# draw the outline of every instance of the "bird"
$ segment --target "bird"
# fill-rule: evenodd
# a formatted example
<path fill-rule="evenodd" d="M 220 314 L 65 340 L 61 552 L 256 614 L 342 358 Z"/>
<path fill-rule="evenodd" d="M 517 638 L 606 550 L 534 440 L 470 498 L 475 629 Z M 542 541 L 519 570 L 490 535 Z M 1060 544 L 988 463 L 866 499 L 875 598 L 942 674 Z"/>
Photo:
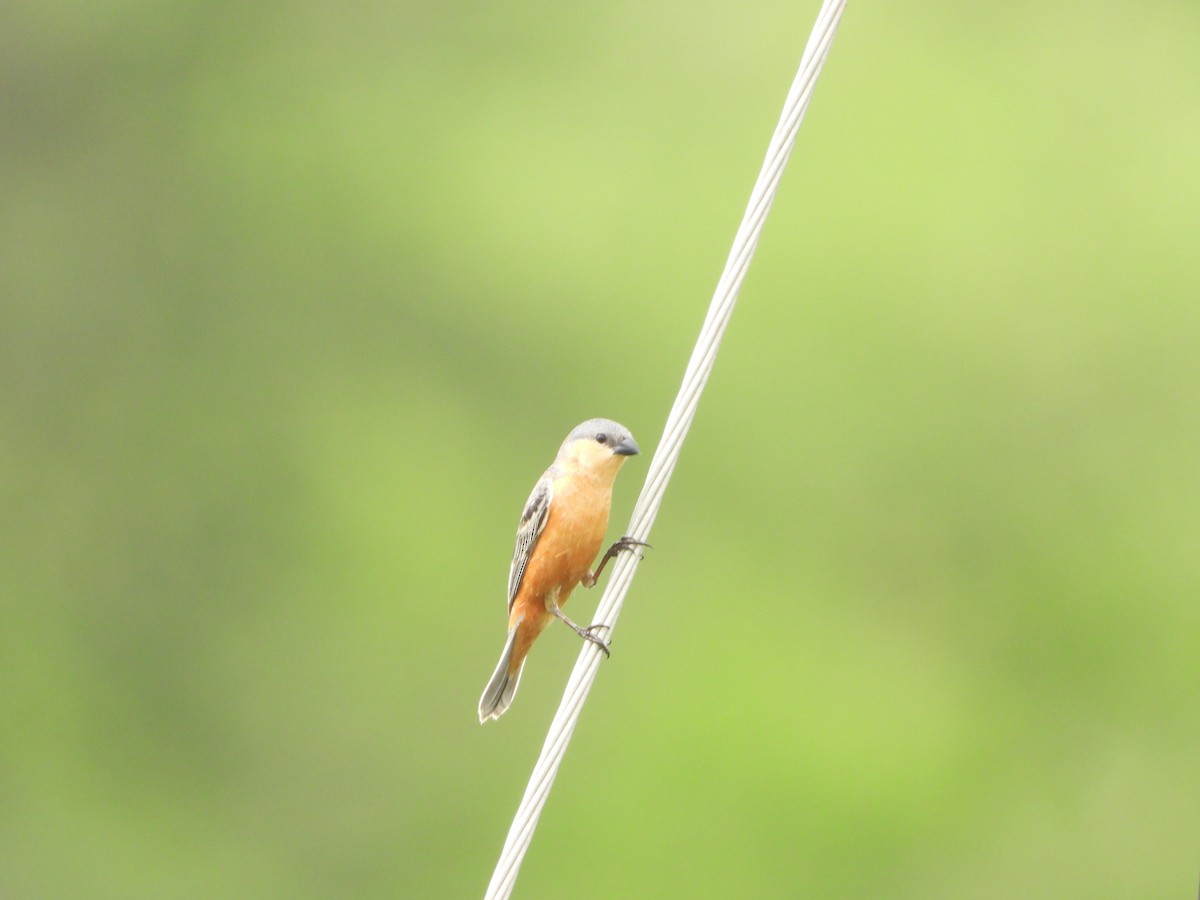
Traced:
<path fill-rule="evenodd" d="M 614 481 L 625 460 L 641 452 L 630 431 L 613 420 L 594 417 L 571 429 L 553 462 L 536 483 L 526 503 L 518 525 L 507 590 L 508 633 L 501 657 L 480 699 L 478 711 L 480 723 L 499 718 L 512 704 L 530 646 L 549 623 L 558 617 L 584 639 L 598 645 L 607 657 L 610 647 L 595 631 L 598 626 L 580 627 L 560 610 L 578 584 L 591 588 L 596 582 L 608 561 L 622 551 L 649 545 L 626 536 L 612 544 L 594 571 L 590 567 L 600 549 L 607 529 Z"/>

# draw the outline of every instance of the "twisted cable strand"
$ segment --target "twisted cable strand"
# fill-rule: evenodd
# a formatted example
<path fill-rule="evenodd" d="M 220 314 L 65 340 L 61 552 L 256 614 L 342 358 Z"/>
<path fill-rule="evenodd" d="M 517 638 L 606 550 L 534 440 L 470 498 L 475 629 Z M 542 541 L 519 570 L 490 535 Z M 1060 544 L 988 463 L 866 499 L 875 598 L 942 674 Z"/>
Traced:
<path fill-rule="evenodd" d="M 712 367 L 781 177 L 844 8 L 846 0 L 825 0 L 815 23 L 754 188 L 677 395 L 625 534 L 643 542 L 648 538 Z M 585 641 L 510 829 L 484 900 L 502 900 L 511 894 L 521 864 L 599 666 L 602 651 L 593 643 Z M 616 559 L 595 617 L 595 624 L 606 626 L 610 636 L 641 558 L 637 553 L 624 553 Z"/>

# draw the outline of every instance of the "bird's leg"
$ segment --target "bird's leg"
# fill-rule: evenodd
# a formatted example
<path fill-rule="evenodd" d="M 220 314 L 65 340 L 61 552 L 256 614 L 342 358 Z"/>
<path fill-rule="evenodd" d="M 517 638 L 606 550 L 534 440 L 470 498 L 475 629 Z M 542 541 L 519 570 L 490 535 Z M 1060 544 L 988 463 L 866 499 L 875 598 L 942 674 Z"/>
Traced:
<path fill-rule="evenodd" d="M 624 536 L 615 542 L 604 554 L 599 565 L 594 572 L 585 573 L 581 583 L 587 588 L 594 586 L 597 582 L 608 561 L 614 558 L 623 550 L 634 552 L 636 547 L 652 547 L 648 543 L 637 540 L 629 536 Z"/>
<path fill-rule="evenodd" d="M 550 612 L 572 629 L 582 638 L 597 645 L 603 652 L 606 658 L 610 656 L 610 645 L 607 641 L 593 633 L 593 630 L 607 627 L 606 625 L 598 624 L 587 627 L 580 626 L 565 615 L 556 603 L 547 604 Z"/>
<path fill-rule="evenodd" d="M 624 536 L 614 543 L 606 552 L 594 572 L 585 572 L 581 580 L 585 588 L 593 587 L 597 582 L 608 561 L 614 558 L 623 550 L 634 552 L 636 547 L 651 547 L 648 543 L 637 540 L 629 536 Z M 605 624 L 595 624 L 585 628 L 575 623 L 563 613 L 556 602 L 547 603 L 548 610 L 586 640 L 596 644 L 604 653 L 607 658 L 610 654 L 610 644 L 592 632 L 598 629 L 607 628 Z"/>

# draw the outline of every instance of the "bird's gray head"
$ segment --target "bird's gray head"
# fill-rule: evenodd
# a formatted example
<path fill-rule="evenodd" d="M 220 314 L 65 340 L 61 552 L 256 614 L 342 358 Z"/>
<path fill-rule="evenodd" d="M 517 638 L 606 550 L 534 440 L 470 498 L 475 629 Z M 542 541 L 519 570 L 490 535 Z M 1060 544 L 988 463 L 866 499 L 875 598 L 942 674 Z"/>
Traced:
<path fill-rule="evenodd" d="M 640 450 L 628 429 L 614 421 L 602 418 L 595 418 L 584 422 L 574 428 L 568 435 L 559 452 L 560 456 L 566 452 L 568 447 L 580 439 L 591 441 L 600 446 L 607 447 L 615 456 L 630 456 L 638 454 Z"/>

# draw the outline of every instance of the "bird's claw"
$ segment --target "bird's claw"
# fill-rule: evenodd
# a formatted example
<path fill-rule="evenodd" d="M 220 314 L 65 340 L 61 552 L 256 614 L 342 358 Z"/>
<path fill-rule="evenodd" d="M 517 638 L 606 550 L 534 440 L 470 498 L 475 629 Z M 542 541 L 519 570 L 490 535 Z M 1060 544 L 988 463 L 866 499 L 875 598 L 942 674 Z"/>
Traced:
<path fill-rule="evenodd" d="M 609 628 L 606 624 L 598 623 L 589 626 L 580 630 L 580 636 L 586 640 L 597 645 L 608 659 L 611 655 L 611 644 L 593 632 L 596 630 Z"/>
<path fill-rule="evenodd" d="M 614 554 L 623 550 L 635 551 L 635 548 L 642 547 L 652 549 L 652 545 L 647 542 L 641 541 L 629 536 L 623 536 L 612 545 L 609 552 Z"/>

